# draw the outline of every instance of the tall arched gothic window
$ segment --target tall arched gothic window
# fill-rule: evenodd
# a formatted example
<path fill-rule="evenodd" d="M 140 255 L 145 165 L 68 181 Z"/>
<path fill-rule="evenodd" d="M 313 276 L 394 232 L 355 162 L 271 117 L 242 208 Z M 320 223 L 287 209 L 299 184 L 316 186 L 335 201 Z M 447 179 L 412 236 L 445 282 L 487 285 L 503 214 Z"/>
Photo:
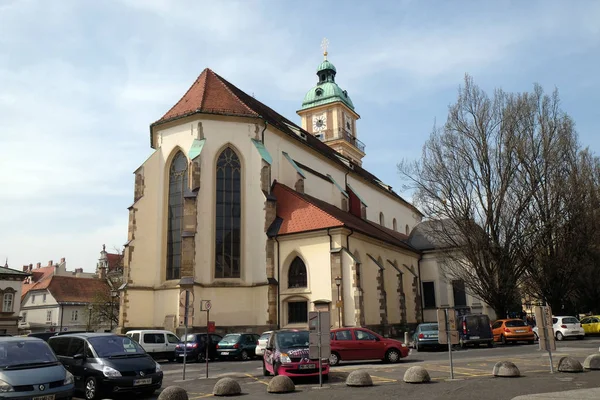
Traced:
<path fill-rule="evenodd" d="M 307 287 L 307 272 L 306 267 L 304 263 L 300 257 L 296 257 L 292 262 L 289 269 L 288 276 L 288 288 L 300 288 Z"/>
<path fill-rule="evenodd" d="M 216 184 L 216 240 L 215 263 L 215 278 L 240 278 L 241 228 L 241 164 L 239 158 L 233 149 L 227 147 L 218 157 L 216 168 L 217 179 Z"/>
<path fill-rule="evenodd" d="M 188 161 L 186 156 L 180 150 L 175 156 L 172 161 L 169 172 L 168 222 L 167 255 L 166 279 L 179 279 L 181 274 L 182 250 L 183 213 L 184 205 L 184 195 L 188 186 Z"/>

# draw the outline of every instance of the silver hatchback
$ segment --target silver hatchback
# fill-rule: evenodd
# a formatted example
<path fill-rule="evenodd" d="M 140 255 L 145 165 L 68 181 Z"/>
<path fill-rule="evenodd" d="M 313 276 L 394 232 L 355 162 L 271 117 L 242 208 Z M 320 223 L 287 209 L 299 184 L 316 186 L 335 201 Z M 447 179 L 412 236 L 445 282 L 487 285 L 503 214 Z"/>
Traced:
<path fill-rule="evenodd" d="M 74 376 L 66 370 L 53 351 L 47 343 L 41 339 L 28 337 L 0 337 L 0 398 L 6 399 L 15 398 L 21 399 L 44 400 L 72 399 L 74 386 Z"/>

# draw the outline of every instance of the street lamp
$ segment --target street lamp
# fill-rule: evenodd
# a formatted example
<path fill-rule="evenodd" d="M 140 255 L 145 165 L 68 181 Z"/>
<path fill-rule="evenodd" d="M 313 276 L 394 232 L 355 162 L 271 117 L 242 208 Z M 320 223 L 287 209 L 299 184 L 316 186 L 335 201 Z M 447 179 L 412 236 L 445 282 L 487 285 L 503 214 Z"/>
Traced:
<path fill-rule="evenodd" d="M 342 278 L 339 276 L 338 275 L 335 279 L 335 281 L 337 288 L 337 297 L 338 302 L 337 306 L 338 310 L 338 326 L 341 327 L 341 315 L 340 300 L 341 302 L 340 293 L 340 287 L 342 282 Z"/>
<path fill-rule="evenodd" d="M 91 318 L 93 309 L 93 305 L 91 304 L 89 304 L 88 307 L 88 331 L 92 330 L 91 329 Z"/>
<path fill-rule="evenodd" d="M 111 305 L 110 324 L 110 329 L 111 333 L 113 329 L 114 307 L 114 300 L 117 296 L 118 298 L 118 291 L 114 290 L 111 290 L 111 300 L 110 305 Z"/>

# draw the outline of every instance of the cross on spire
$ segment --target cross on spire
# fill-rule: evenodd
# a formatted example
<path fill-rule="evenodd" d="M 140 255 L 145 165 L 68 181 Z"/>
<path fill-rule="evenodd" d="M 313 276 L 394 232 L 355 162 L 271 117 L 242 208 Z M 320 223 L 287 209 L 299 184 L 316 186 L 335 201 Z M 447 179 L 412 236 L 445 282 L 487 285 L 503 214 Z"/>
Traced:
<path fill-rule="evenodd" d="M 321 43 L 321 47 L 323 51 L 324 59 L 327 60 L 328 51 L 327 51 L 329 43 L 328 39 L 324 37 Z"/>

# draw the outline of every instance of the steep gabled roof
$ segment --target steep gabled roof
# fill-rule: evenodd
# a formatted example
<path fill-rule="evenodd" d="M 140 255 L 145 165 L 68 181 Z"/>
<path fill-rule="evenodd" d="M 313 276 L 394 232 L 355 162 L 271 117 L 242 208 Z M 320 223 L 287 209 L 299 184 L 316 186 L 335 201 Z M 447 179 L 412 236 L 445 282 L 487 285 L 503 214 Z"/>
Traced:
<path fill-rule="evenodd" d="M 277 217 L 282 220 L 277 234 L 281 235 L 304 232 L 337 227 L 346 227 L 371 237 L 411 251 L 418 252 L 407 243 L 408 236 L 381 226 L 371 221 L 360 218 L 333 205 L 309 195 L 295 191 L 287 186 L 276 182 L 273 187 L 273 194 L 276 198 L 277 204 Z"/>
<path fill-rule="evenodd" d="M 241 90 L 208 68 L 206 68 L 179 101 L 161 118 L 150 125 L 150 144 L 154 148 L 154 135 L 153 128 L 158 125 L 195 114 L 211 114 L 259 118 L 275 128 L 316 151 L 346 170 L 350 170 L 380 190 L 393 196 L 413 210 L 417 215 L 423 215 L 415 206 L 408 202 L 392 190 L 382 187 L 378 178 L 350 160 L 342 161 L 338 156 L 343 156 L 323 142 L 272 109 Z"/>
<path fill-rule="evenodd" d="M 106 280 L 54 275 L 48 275 L 38 282 L 34 284 L 28 289 L 26 293 L 39 291 L 40 290 L 49 291 L 50 293 L 58 303 L 67 303 L 71 302 L 84 303 L 92 302 L 97 295 L 106 294 L 111 290 Z M 22 299 L 24 298 L 25 294 L 23 294 Z"/>
<path fill-rule="evenodd" d="M 22 282 L 22 291 L 21 298 L 24 298 L 27 293 L 31 290 L 46 289 L 49 282 L 49 278 L 54 275 L 55 267 L 53 266 L 49 266 L 37 268 L 32 270 L 30 279 L 31 283 Z"/>

